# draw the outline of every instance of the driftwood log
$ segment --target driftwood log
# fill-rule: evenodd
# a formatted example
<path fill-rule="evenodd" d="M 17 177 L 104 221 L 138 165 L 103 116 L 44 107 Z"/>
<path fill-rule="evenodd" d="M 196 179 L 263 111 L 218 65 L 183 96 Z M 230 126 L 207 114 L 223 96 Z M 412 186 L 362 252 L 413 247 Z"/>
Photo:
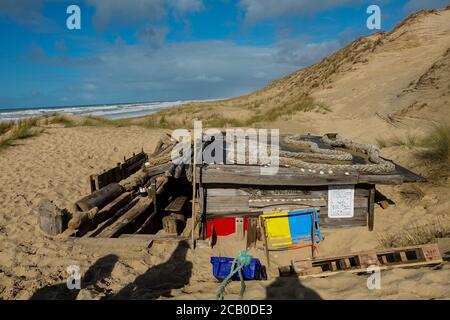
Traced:
<path fill-rule="evenodd" d="M 94 208 L 102 209 L 104 207 L 109 203 L 122 194 L 124 190 L 120 184 L 116 183 L 113 183 L 108 185 L 97 191 L 96 191 L 89 195 L 76 202 L 76 206 L 82 211 L 89 211 Z"/>
<path fill-rule="evenodd" d="M 42 231 L 49 235 L 56 235 L 62 233 L 67 227 L 67 222 L 69 219 L 70 215 L 67 210 L 58 208 L 55 204 L 48 200 L 46 198 L 40 202 L 38 211 L 39 213 L 39 224 Z"/>
<path fill-rule="evenodd" d="M 86 212 L 78 212 L 74 213 L 72 219 L 69 221 L 68 226 L 69 228 L 74 230 L 78 229 L 83 225 L 91 228 L 106 220 L 110 218 L 123 207 L 130 202 L 133 198 L 133 194 L 129 192 L 125 192 L 115 199 L 110 203 L 100 210 L 96 207 Z"/>

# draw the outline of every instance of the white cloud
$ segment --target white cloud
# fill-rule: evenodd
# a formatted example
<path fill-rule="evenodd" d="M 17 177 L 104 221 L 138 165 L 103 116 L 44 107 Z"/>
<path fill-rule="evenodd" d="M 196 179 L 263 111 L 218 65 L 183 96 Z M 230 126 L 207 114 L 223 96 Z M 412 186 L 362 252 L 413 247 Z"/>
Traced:
<path fill-rule="evenodd" d="M 94 23 L 97 28 L 102 28 L 110 24 L 135 24 L 143 21 L 152 23 L 160 20 L 165 16 L 167 7 L 176 14 L 182 14 L 199 11 L 203 9 L 203 4 L 202 0 L 126 0 L 87 0 L 88 4 L 95 6 L 95 10 Z"/>
<path fill-rule="evenodd" d="M 202 0 L 169 0 L 169 4 L 177 11 L 182 13 L 189 12 L 196 12 L 200 11 L 204 9 L 204 6 Z"/>
<path fill-rule="evenodd" d="M 330 9 L 337 7 L 341 7 L 361 4 L 366 0 L 240 0 L 239 6 L 242 8 L 245 14 L 245 20 L 250 23 L 269 18 L 297 15 L 307 15 L 313 12 Z"/>
<path fill-rule="evenodd" d="M 310 43 L 296 39 L 282 41 L 270 46 L 238 45 L 230 41 L 197 41 L 166 44 L 155 49 L 146 45 L 129 45 L 123 44 L 103 48 L 100 53 L 83 58 L 90 61 L 98 61 L 98 63 L 80 68 L 83 83 L 88 82 L 92 87 L 82 87 L 84 92 L 91 92 L 85 89 L 95 88 L 96 97 L 108 96 L 112 100 L 126 97 L 131 100 L 214 98 L 238 95 L 253 91 L 267 84 L 271 81 L 317 61 L 338 47 L 338 42 Z M 70 61 L 54 58 L 45 60 L 52 62 L 67 63 L 70 67 L 79 60 Z"/>
<path fill-rule="evenodd" d="M 279 48 L 277 55 L 278 60 L 292 65 L 303 66 L 310 65 L 317 62 L 324 57 L 332 53 L 341 47 L 340 40 L 332 40 L 315 43 L 308 43 L 296 38 L 291 39 L 286 39 L 279 42 Z"/>

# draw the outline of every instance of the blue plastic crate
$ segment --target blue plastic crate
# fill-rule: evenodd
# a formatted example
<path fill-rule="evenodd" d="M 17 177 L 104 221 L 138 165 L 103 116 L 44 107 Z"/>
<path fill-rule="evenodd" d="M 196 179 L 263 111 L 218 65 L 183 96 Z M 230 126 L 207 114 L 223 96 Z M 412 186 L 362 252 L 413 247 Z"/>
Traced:
<path fill-rule="evenodd" d="M 210 260 L 213 270 L 213 274 L 218 280 L 222 280 L 226 278 L 231 272 L 233 264 L 234 258 L 222 257 L 211 257 Z M 245 280 L 261 280 L 266 278 L 265 273 L 265 269 L 261 264 L 259 259 L 253 258 L 250 264 L 246 266 L 242 269 L 242 273 Z M 239 273 L 236 273 L 232 278 L 233 281 L 240 281 Z"/>

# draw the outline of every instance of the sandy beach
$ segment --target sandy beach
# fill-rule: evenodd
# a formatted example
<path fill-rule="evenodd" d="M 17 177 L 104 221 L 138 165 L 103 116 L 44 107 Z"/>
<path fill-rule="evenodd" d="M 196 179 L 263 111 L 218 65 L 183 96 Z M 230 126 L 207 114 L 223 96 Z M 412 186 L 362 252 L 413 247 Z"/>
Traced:
<path fill-rule="evenodd" d="M 40 231 L 37 221 L 37 206 L 42 197 L 52 198 L 59 206 L 67 206 L 87 193 L 89 175 L 117 163 L 123 156 L 140 150 L 152 150 L 162 130 L 149 130 L 136 127 L 124 128 L 90 128 L 86 127 L 66 128 L 55 125 L 47 127 L 46 133 L 4 151 L 0 158 L 1 174 L 0 255 L 0 298 L 5 299 L 53 298 L 69 298 L 65 284 L 67 277 L 66 267 L 73 264 L 79 265 L 82 273 L 87 275 L 86 285 L 75 297 L 79 299 L 98 299 L 119 297 L 141 299 L 151 298 L 200 299 L 214 299 L 218 282 L 212 277 L 209 256 L 222 255 L 236 256 L 242 248 L 239 242 L 231 246 L 212 248 L 200 248 L 195 251 L 173 245 L 159 246 L 138 252 L 131 248 L 112 253 L 108 248 L 88 246 L 58 239 L 51 239 Z M 269 281 L 248 282 L 245 299 L 284 298 L 292 299 L 311 298 L 334 299 L 449 299 L 450 267 L 445 263 L 441 268 L 398 269 L 382 272 L 382 290 L 368 290 L 366 286 L 367 276 L 345 274 L 319 279 L 276 278 Z M 400 190 L 406 186 L 386 187 L 383 191 L 397 203 L 386 210 L 377 207 L 375 229 L 373 233 L 362 227 L 345 230 L 325 230 L 325 240 L 321 246 L 319 256 L 342 254 L 375 248 L 379 246 L 377 237 L 380 233 L 398 231 L 414 222 L 423 223 L 439 215 L 448 218 L 450 203 L 448 185 L 443 187 L 424 184 L 425 196 L 414 204 L 406 203 L 400 195 Z M 404 165 L 411 165 L 404 147 L 393 147 L 385 150 L 385 154 Z M 226 299 L 238 299 L 239 284 L 234 282 L 227 290 Z M 264 258 L 263 251 L 254 249 L 252 254 L 256 257 Z M 413 167 L 420 170 L 420 164 Z"/>

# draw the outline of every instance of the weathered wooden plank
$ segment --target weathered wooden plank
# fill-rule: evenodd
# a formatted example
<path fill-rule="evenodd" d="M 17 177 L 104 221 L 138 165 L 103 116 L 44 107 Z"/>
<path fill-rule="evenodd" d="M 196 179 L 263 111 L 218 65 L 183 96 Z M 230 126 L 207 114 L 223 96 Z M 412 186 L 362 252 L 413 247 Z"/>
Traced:
<path fill-rule="evenodd" d="M 358 181 L 358 183 L 377 184 L 394 185 L 401 184 L 405 181 L 403 181 L 403 176 L 399 175 L 360 175 Z"/>
<path fill-rule="evenodd" d="M 319 215 L 319 221 L 320 227 L 329 228 L 342 228 L 360 226 L 367 226 L 367 214 L 368 209 L 367 207 L 363 208 L 354 208 L 354 218 L 328 218 L 328 208 L 320 208 Z"/>
<path fill-rule="evenodd" d="M 207 188 L 207 197 L 224 195 L 228 196 L 251 195 L 256 194 L 261 197 L 280 196 L 300 196 L 323 197 L 328 197 L 328 185 L 320 186 L 296 186 L 292 187 L 280 186 L 259 186 L 239 187 L 235 185 L 217 184 L 208 184 Z M 370 186 L 365 184 L 355 185 L 355 196 L 363 196 L 368 197 L 369 195 Z"/>
<path fill-rule="evenodd" d="M 276 175 L 261 175 L 261 167 L 257 166 L 233 165 L 209 165 L 202 168 L 202 182 L 205 184 L 220 184 L 243 185 L 259 185 L 310 186 L 325 185 L 348 184 L 400 184 L 404 182 L 404 177 L 398 174 L 386 175 L 360 175 L 355 172 L 344 173 L 338 172 L 331 174 L 326 173 L 322 175 L 316 172 L 311 172 L 307 171 L 303 172 L 295 168 L 279 167 Z"/>
<path fill-rule="evenodd" d="M 126 227 L 132 222 L 140 216 L 147 212 L 148 209 L 152 206 L 153 200 L 152 198 L 140 198 L 136 205 L 134 206 L 120 217 L 117 221 L 108 227 L 103 230 L 97 237 L 116 237 L 123 233 Z"/>
<path fill-rule="evenodd" d="M 128 159 L 127 158 L 121 166 L 121 170 L 122 176 L 126 178 L 127 177 L 139 170 L 148 158 L 147 154 L 142 151 L 139 153 L 134 155 Z"/>
<path fill-rule="evenodd" d="M 122 207 L 115 213 L 114 213 L 112 217 L 100 223 L 95 229 L 87 231 L 81 230 L 75 235 L 79 236 L 90 237 L 95 237 L 99 235 L 104 229 L 111 225 L 119 219 L 123 214 L 129 210 L 137 203 L 139 199 L 138 198 L 134 198 L 133 200 Z"/>
<path fill-rule="evenodd" d="M 328 203 L 328 199 L 312 198 L 266 198 L 262 199 L 249 199 L 249 208 L 260 208 L 273 206 L 277 206 L 290 205 L 288 206 L 297 205 L 301 206 L 322 207 L 327 207 Z M 367 207 L 368 203 L 368 198 L 364 197 L 354 197 L 354 208 L 363 207 Z"/>
<path fill-rule="evenodd" d="M 338 173 L 334 174 L 327 174 L 321 175 L 314 173 L 304 172 L 291 168 L 280 167 L 276 175 L 261 175 L 261 167 L 257 166 L 231 165 L 210 165 L 202 169 L 202 184 L 219 183 L 241 185 L 266 185 L 297 186 L 337 185 L 340 184 L 358 184 L 358 173 L 350 173 L 347 175 Z"/>
<path fill-rule="evenodd" d="M 207 197 L 209 198 L 219 196 L 235 197 L 236 196 L 248 196 L 249 192 L 246 191 L 241 189 L 233 188 L 208 188 L 207 193 Z"/>
<path fill-rule="evenodd" d="M 213 206 L 217 205 L 220 206 L 225 205 L 229 207 L 233 207 L 240 204 L 244 205 L 248 207 L 249 201 L 250 200 L 248 196 L 242 196 L 228 197 L 226 196 L 222 197 L 216 196 L 218 197 L 207 197 L 207 209 L 209 206 Z"/>
<path fill-rule="evenodd" d="M 174 212 L 181 212 L 183 209 L 187 201 L 187 197 L 185 196 L 181 196 L 176 198 L 172 201 L 166 206 L 165 211 Z"/>

